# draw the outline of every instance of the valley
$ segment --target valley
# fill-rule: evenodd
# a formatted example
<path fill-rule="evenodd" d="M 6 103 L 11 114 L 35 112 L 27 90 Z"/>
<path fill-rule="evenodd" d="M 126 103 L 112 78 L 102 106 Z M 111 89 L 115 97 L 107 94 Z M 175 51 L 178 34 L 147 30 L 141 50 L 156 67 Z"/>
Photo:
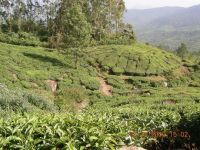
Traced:
<path fill-rule="evenodd" d="M 169 50 L 176 50 L 176 49 L 180 44 L 181 43 L 186 43 L 187 46 L 190 51 L 199 51 L 200 49 L 200 44 L 199 40 L 200 32 L 200 19 L 199 15 L 200 11 L 200 5 L 196 5 L 198 6 L 193 6 L 188 8 L 178 7 L 165 7 L 149 9 L 140 10 L 134 9 L 127 10 L 124 17 L 125 22 L 129 23 L 133 26 L 136 33 L 136 35 L 139 41 L 146 42 L 159 46 L 159 45 Z"/>

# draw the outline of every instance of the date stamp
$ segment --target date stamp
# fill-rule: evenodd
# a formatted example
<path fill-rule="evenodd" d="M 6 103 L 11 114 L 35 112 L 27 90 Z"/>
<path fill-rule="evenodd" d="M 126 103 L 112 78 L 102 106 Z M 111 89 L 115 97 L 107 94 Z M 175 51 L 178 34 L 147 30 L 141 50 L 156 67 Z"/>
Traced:
<path fill-rule="evenodd" d="M 186 139 L 190 137 L 189 133 L 185 131 L 170 131 L 166 132 L 158 131 L 148 131 L 136 132 L 132 131 L 128 133 L 130 134 L 129 135 L 133 138 L 140 137 L 140 138 L 144 137 L 159 138 L 163 138 L 167 137 L 172 138 L 184 138 Z"/>

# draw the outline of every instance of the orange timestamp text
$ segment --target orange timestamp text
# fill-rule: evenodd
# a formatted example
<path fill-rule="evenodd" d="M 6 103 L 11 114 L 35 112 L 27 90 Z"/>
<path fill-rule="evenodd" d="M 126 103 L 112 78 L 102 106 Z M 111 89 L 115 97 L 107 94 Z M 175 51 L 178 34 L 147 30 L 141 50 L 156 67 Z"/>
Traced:
<path fill-rule="evenodd" d="M 129 135 L 134 138 L 137 137 L 144 137 L 159 138 L 163 138 L 167 137 L 174 138 L 186 138 L 186 139 L 190 137 L 189 133 L 185 131 L 169 131 L 165 132 L 159 131 L 148 131 L 136 132 L 133 131 L 129 132 Z"/>

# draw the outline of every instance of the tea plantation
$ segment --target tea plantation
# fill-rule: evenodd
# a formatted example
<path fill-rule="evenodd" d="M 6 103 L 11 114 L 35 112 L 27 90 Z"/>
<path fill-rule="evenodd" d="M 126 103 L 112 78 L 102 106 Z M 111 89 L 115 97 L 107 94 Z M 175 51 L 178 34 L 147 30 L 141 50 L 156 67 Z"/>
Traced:
<path fill-rule="evenodd" d="M 182 62 L 180 58 L 171 53 L 159 49 L 151 46 L 138 43 L 131 45 L 115 45 L 91 47 L 82 49 L 78 48 L 62 50 L 48 49 L 39 47 L 17 46 L 0 43 L 0 118 L 0 149 L 47 149 L 92 150 L 127 149 L 134 146 L 149 149 L 200 149 L 200 62 L 191 60 Z"/>

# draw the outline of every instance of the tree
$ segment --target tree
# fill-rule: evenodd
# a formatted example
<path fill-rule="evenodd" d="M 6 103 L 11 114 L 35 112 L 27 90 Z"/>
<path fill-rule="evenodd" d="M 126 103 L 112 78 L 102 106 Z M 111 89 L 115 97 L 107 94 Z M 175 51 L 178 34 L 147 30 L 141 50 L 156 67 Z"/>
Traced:
<path fill-rule="evenodd" d="M 178 56 L 182 58 L 183 59 L 187 56 L 189 52 L 188 51 L 186 45 L 183 43 L 181 43 L 181 44 L 176 51 Z"/>
<path fill-rule="evenodd" d="M 113 20 L 115 23 L 115 30 L 117 34 L 119 30 L 119 27 L 120 23 L 124 22 L 122 21 L 124 12 L 125 10 L 125 4 L 123 0 L 114 0 L 113 11 L 112 9 L 113 13 L 112 11 L 113 16 Z"/>
<path fill-rule="evenodd" d="M 109 41 L 118 43 L 130 43 L 135 38 L 134 33 L 131 26 L 123 23 L 123 16 L 125 8 L 124 0 L 0 0 L 0 27 L 3 32 L 14 32 L 18 34 L 21 32 L 27 32 L 32 34 L 30 35 L 38 36 L 42 42 L 49 42 L 51 47 L 54 48 L 63 47 L 64 45 L 67 47 L 75 47 L 86 46 L 90 43 L 109 44 L 108 40 Z"/>
<path fill-rule="evenodd" d="M 26 5 L 23 0 L 16 0 L 15 3 L 15 5 L 13 9 L 14 13 L 13 15 L 13 19 L 16 20 L 16 24 L 17 28 L 16 30 L 19 32 L 21 31 L 22 21 L 22 20 L 26 19 L 24 18 L 26 11 Z"/>
<path fill-rule="evenodd" d="M 91 38 L 91 26 L 87 21 L 87 19 L 85 15 L 79 2 L 75 0 L 74 0 L 71 2 L 68 0 L 63 0 L 61 5 L 57 19 L 57 31 L 63 35 L 63 40 L 67 47 L 69 45 L 74 47 L 83 46 L 88 44 Z"/>
<path fill-rule="evenodd" d="M 10 32 L 12 32 L 12 9 L 14 5 L 14 0 L 3 0 L 5 1 L 0 1 L 0 6 L 2 11 L 1 12 L 3 13 L 1 13 L 4 18 L 5 22 L 7 23 L 7 27 Z"/>

